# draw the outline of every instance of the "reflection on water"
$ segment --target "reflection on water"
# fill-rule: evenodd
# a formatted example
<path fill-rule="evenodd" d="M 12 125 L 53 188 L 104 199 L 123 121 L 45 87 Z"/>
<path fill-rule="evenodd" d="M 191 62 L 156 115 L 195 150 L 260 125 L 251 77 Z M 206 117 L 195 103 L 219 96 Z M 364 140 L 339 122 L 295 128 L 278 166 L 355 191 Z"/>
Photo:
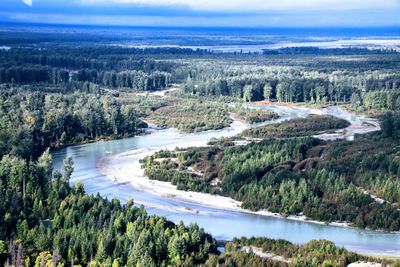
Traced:
<path fill-rule="evenodd" d="M 101 158 L 110 153 L 119 153 L 131 150 L 158 146 L 169 145 L 205 140 L 215 137 L 232 136 L 237 134 L 249 126 L 234 125 L 233 127 L 221 130 L 192 134 L 182 134 L 174 129 L 168 129 L 155 132 L 149 135 L 126 139 L 88 144 L 66 148 L 52 153 L 54 161 L 54 169 L 61 169 L 63 159 L 68 156 L 72 157 L 75 163 L 75 170 L 71 179 L 73 183 L 79 181 L 84 183 L 86 191 L 91 194 L 99 193 L 103 196 L 109 198 L 117 198 L 124 202 L 133 198 L 137 204 L 143 204 L 149 213 L 164 216 L 177 223 L 182 221 L 187 224 L 195 222 L 218 239 L 226 240 L 243 236 L 265 236 L 271 238 L 281 238 L 297 243 L 304 243 L 313 239 L 328 239 L 339 245 L 355 251 L 385 254 L 400 254 L 400 235 L 383 233 L 309 223 L 223 210 L 206 207 L 185 201 L 154 195 L 150 193 L 139 191 L 128 184 L 117 184 L 97 172 L 96 166 Z M 314 112 L 310 109 L 297 107 L 263 106 L 281 114 L 281 118 L 273 123 L 295 117 L 305 117 Z M 330 107 L 326 113 L 353 121 L 364 119 L 344 111 L 336 107 Z"/>

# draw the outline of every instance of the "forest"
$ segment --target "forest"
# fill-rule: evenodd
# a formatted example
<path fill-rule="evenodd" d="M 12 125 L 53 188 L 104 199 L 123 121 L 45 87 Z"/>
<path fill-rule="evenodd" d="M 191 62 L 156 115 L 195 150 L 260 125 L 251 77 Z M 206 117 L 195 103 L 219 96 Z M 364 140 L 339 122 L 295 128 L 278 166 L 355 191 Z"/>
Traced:
<path fill-rule="evenodd" d="M 15 85 L 29 85 L 34 88 L 41 84 L 42 89 L 66 92 L 79 91 L 92 91 L 107 88 L 132 91 L 152 91 L 167 87 L 170 83 L 183 83 L 183 89 L 186 93 L 204 96 L 229 96 L 242 99 L 246 101 L 269 100 L 284 102 L 306 102 L 323 104 L 330 102 L 351 102 L 355 106 L 366 109 L 374 108 L 395 110 L 399 101 L 396 91 L 400 86 L 400 75 L 398 71 L 400 54 L 392 52 L 377 55 L 373 51 L 360 55 L 356 53 L 346 55 L 336 55 L 327 51 L 316 51 L 309 55 L 294 55 L 287 53 L 279 55 L 241 54 L 220 54 L 202 50 L 171 48 L 147 48 L 143 49 L 106 47 L 88 48 L 49 48 L 45 51 L 33 48 L 0 50 L 0 83 Z M 315 61 L 315 55 L 320 57 Z"/>
<path fill-rule="evenodd" d="M 228 58 L 214 62 L 201 62 L 201 64 L 193 64 L 192 70 L 184 83 L 184 91 L 191 94 L 202 95 L 231 96 L 249 101 L 258 101 L 301 102 L 314 103 L 322 105 L 329 103 L 349 102 L 356 107 L 367 109 L 377 108 L 395 109 L 398 101 L 396 91 L 400 86 L 399 74 L 397 69 L 398 65 L 398 54 L 377 57 L 372 55 L 364 56 L 351 56 L 321 57 L 317 61 L 311 56 L 277 56 L 255 57 L 254 62 L 250 63 L 244 59 L 239 63 L 232 63 Z M 382 60 L 381 64 L 377 65 L 377 60 Z"/>
<path fill-rule="evenodd" d="M 226 253 L 218 258 L 214 257 L 210 258 L 207 262 L 211 266 L 218 266 L 216 265 L 225 266 L 271 266 L 346 266 L 353 262 L 362 261 L 366 262 L 369 261 L 376 262 L 376 259 L 363 256 L 347 251 L 346 249 L 337 247 L 333 243 L 326 240 L 313 240 L 303 245 L 296 245 L 284 240 L 276 240 L 265 238 L 256 238 L 245 238 L 235 239 L 225 245 L 225 249 Z M 394 264 L 387 260 L 378 260 L 381 264 L 386 265 Z M 257 251 L 258 255 L 266 255 L 263 257 L 256 257 L 252 250 Z M 270 259 L 273 254 L 274 260 Z"/>
<path fill-rule="evenodd" d="M 0 263 L 4 266 L 77 266 L 130 266 L 191 266 L 204 262 L 210 253 L 216 253 L 216 241 L 196 225 L 184 226 L 183 224 L 175 225 L 164 218 L 156 216 L 148 216 L 143 207 L 135 207 L 133 200 L 123 204 L 116 199 L 108 200 L 98 195 L 94 196 L 86 195 L 82 184 L 78 183 L 71 188 L 69 181 L 74 168 L 71 158 L 65 160 L 64 175 L 57 171 L 53 175 L 51 155 L 47 149 L 37 160 L 31 160 L 28 165 L 25 160 L 12 156 L 4 156 L 0 163 L 0 187 L 1 193 L 0 212 Z"/>
<path fill-rule="evenodd" d="M 329 241 L 313 241 L 301 246 L 292 244 L 286 241 L 265 239 L 236 239 L 226 244 L 224 253 L 217 252 L 217 242 L 201 228 L 194 224 L 186 226 L 182 223 L 176 225 L 162 217 L 156 216 L 148 216 L 143 206 L 137 208 L 132 200 L 124 204 L 115 199 L 108 200 L 98 195 L 87 195 L 81 182 L 70 187 L 70 178 L 74 168 L 72 158 L 67 158 L 64 163 L 64 175 L 57 171 L 53 175 L 51 155 L 47 149 L 37 160 L 31 160 L 29 167 L 25 160 L 12 156 L 5 156 L 0 162 L 0 187 L 1 193 L 0 212 L 0 263 L 5 266 L 58 266 L 145 266 L 283 266 L 297 266 L 306 264 L 310 266 L 320 266 L 325 263 L 329 266 L 344 266 L 348 263 L 360 260 L 371 260 L 391 264 L 392 260 L 383 260 L 362 256 L 337 247 Z M 247 247 L 256 248 L 285 257 L 289 262 L 264 259 L 243 248 Z"/>
<path fill-rule="evenodd" d="M 138 134 L 148 125 L 140 119 L 135 105 L 121 104 L 115 97 L 108 95 L 99 96 L 92 94 L 79 93 L 67 94 L 46 94 L 40 91 L 30 92 L 14 89 L 2 89 L 0 93 L 0 157 L 9 154 L 19 156 L 28 160 L 37 157 L 48 148 L 58 148 L 69 145 L 82 143 L 91 140 L 101 139 L 105 137 L 126 137 Z"/>
<path fill-rule="evenodd" d="M 327 142 L 306 136 L 314 134 L 303 130 L 305 125 L 310 129 L 324 130 L 347 126 L 347 124 L 332 118 L 330 123 L 322 116 L 323 125 L 318 117 L 312 116 L 305 119 L 296 119 L 282 123 L 254 128 L 244 133 L 244 137 L 261 137 L 261 141 L 250 141 L 246 144 L 238 144 L 236 140 L 223 140 L 208 147 L 183 149 L 172 151 L 162 151 L 146 158 L 142 161 L 145 169 L 145 174 L 152 179 L 173 182 L 180 190 L 191 190 L 223 195 L 231 197 L 242 202 L 242 207 L 251 210 L 266 210 L 284 215 L 304 215 L 309 219 L 327 222 L 349 222 L 356 227 L 392 231 L 398 231 L 400 227 L 400 213 L 398 204 L 400 200 L 398 174 L 399 169 L 398 156 L 399 139 L 387 134 L 385 128 L 382 133 L 369 136 L 358 136 L 354 142 L 340 141 Z M 290 129 L 290 138 L 282 138 L 282 129 Z M 398 117 L 392 117 L 391 122 L 385 122 L 393 127 L 398 121 Z M 371 195 L 378 196 L 385 200 L 382 204 L 378 202 Z M 242 140 L 242 136 L 235 139 Z"/>
<path fill-rule="evenodd" d="M 310 137 L 321 132 L 329 132 L 347 127 L 348 122 L 327 116 L 315 116 L 252 129 L 232 139 L 214 140 L 206 147 L 161 151 L 142 160 L 146 174 L 152 179 L 173 182 L 179 189 L 198 191 L 229 196 L 242 202 L 242 207 L 252 210 L 268 210 L 285 216 L 302 214 L 308 218 L 326 222 L 343 221 L 357 227 L 390 231 L 400 231 L 400 157 L 398 153 L 400 133 L 400 90 L 399 54 L 393 51 L 380 52 L 350 51 L 340 54 L 336 51 L 283 50 L 275 52 L 222 54 L 200 49 L 160 48 L 124 48 L 99 45 L 91 48 L 52 46 L 41 49 L 25 46 L 0 51 L 0 266 L 213 266 L 340 266 L 366 257 L 338 248 L 328 241 L 315 241 L 299 246 L 280 240 L 236 239 L 226 244 L 224 253 L 217 250 L 217 241 L 197 225 L 175 224 L 162 217 L 148 215 L 144 207 L 138 207 L 132 199 L 126 203 L 96 195 L 87 195 L 81 183 L 72 184 L 73 160 L 65 159 L 64 170 L 53 170 L 50 151 L 71 145 L 103 140 L 129 137 L 145 134 L 148 123 L 177 128 L 183 132 L 196 132 L 227 127 L 235 119 L 256 123 L 278 118 L 277 113 L 243 108 L 241 103 L 255 101 L 312 104 L 319 106 L 345 104 L 359 112 L 376 112 L 381 119 L 382 131 L 365 136 L 357 136 L 353 142 L 340 141 L 326 142 Z M 279 262 L 258 257 L 249 246 L 290 258 L 292 262 Z M 152 93 L 180 84 L 180 90 L 165 98 L 156 96 Z M 382 198 L 384 203 L 377 202 L 373 195 Z"/>
<path fill-rule="evenodd" d="M 331 116 L 323 115 L 324 116 L 311 115 L 306 118 L 296 118 L 291 120 L 290 123 L 285 122 L 261 127 L 252 128 L 244 131 L 241 135 L 245 137 L 256 138 L 260 138 L 264 139 L 269 137 L 280 138 L 298 137 L 305 136 L 309 136 L 317 134 L 324 132 L 331 131 L 348 127 L 350 124 L 348 121 Z"/>
<path fill-rule="evenodd" d="M 177 95 L 166 100 L 165 106 L 155 109 L 154 112 L 149 113 L 148 121 L 153 123 L 160 127 L 171 127 L 179 129 L 182 132 L 188 133 L 199 132 L 210 130 L 216 130 L 225 128 L 230 126 L 234 119 L 240 119 L 250 124 L 263 122 L 279 118 L 278 114 L 274 112 L 260 109 L 248 109 L 243 107 L 239 104 L 233 107 L 228 105 L 229 104 L 214 101 L 208 98 L 194 98 L 181 95 Z"/>

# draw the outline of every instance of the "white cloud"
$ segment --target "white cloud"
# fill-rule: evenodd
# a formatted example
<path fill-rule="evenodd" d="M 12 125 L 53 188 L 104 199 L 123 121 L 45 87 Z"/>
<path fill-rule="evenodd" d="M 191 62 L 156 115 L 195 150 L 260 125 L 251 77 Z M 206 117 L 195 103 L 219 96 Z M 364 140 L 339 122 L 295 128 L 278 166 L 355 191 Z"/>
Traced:
<path fill-rule="evenodd" d="M 387 13 L 385 20 L 368 16 L 363 17 L 353 16 L 349 16 L 345 14 L 341 14 L 333 16 L 327 16 L 311 15 L 304 17 L 300 15 L 295 16 L 291 15 L 278 15 L 264 16 L 260 15 L 241 17 L 232 16 L 214 17 L 204 17 L 176 16 L 172 17 L 156 16 L 135 16 L 79 15 L 51 14 L 11 13 L 2 13 L 0 10 L 0 17 L 7 18 L 14 21 L 28 22 L 43 22 L 43 18 L 47 18 L 45 22 L 51 23 L 70 24 L 87 24 L 141 26 L 186 26 L 211 27 L 215 26 L 230 27 L 266 27 L 264 26 L 277 27 L 281 26 L 296 27 L 335 26 L 351 25 L 349 26 L 389 26 L 398 25 L 398 17 L 396 12 Z"/>
<path fill-rule="evenodd" d="M 30 6 L 32 6 L 32 0 L 23 0 L 24 3 Z"/>
<path fill-rule="evenodd" d="M 374 0 L 78 0 L 80 3 L 93 5 L 98 4 L 134 4 L 164 6 L 185 6 L 195 10 L 204 11 L 278 11 L 314 10 L 336 10 L 369 9 L 385 9 L 398 8 L 400 0 L 384 0 L 380 1 Z"/>

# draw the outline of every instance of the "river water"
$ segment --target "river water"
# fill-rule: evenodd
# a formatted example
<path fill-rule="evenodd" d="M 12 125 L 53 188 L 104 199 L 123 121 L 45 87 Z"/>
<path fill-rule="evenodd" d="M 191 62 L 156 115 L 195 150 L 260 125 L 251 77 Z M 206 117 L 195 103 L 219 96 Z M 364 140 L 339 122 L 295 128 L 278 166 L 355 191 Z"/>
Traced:
<path fill-rule="evenodd" d="M 125 139 L 74 146 L 53 152 L 54 170 L 61 169 L 63 160 L 67 157 L 73 157 L 75 170 L 72 176 L 71 182 L 75 183 L 79 181 L 85 185 L 86 192 L 90 194 L 99 194 L 110 199 L 117 198 L 124 202 L 130 199 L 134 199 L 135 203 L 144 205 L 149 214 L 155 214 L 163 216 L 176 223 L 182 221 L 187 224 L 192 223 L 197 223 L 217 239 L 228 240 L 234 237 L 250 236 L 261 236 L 285 239 L 295 243 L 304 243 L 313 239 L 326 239 L 351 250 L 363 253 L 385 255 L 400 255 L 400 235 L 377 232 L 305 222 L 232 211 L 227 211 L 182 200 L 160 196 L 135 188 L 130 184 L 119 184 L 104 176 L 97 169 L 100 160 L 107 155 L 120 153 L 133 150 L 185 143 L 195 141 L 203 141 L 211 138 L 226 137 L 238 134 L 250 125 L 233 127 L 220 130 L 191 134 L 183 134 L 174 129 L 157 130 L 148 135 Z M 261 107 L 269 110 L 273 110 L 281 114 L 281 119 L 269 123 L 274 123 L 296 117 L 305 117 L 312 113 L 319 113 L 319 111 L 301 107 L 270 106 Z M 324 113 L 336 116 L 354 122 L 371 121 L 344 111 L 336 107 L 325 109 Z"/>

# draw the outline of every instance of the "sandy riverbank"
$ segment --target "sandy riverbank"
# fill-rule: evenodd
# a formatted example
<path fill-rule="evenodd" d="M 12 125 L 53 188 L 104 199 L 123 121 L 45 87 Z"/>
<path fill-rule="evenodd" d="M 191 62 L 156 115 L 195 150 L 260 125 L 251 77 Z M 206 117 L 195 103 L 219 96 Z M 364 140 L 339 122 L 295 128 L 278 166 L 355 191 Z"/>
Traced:
<path fill-rule="evenodd" d="M 337 130 L 333 133 L 327 133 L 316 135 L 313 136 L 316 138 L 318 138 L 322 140 L 329 141 L 344 139 L 349 140 L 354 140 L 354 136 L 358 134 L 364 134 L 379 131 L 380 127 L 379 122 L 370 120 L 372 121 L 365 122 L 367 121 L 352 121 L 350 126 L 344 129 Z"/>
<path fill-rule="evenodd" d="M 337 106 L 332 106 L 324 108 L 314 108 L 296 104 L 292 103 L 279 103 L 266 101 L 254 102 L 254 107 L 259 107 L 273 110 L 274 111 L 280 113 L 289 111 L 294 112 L 303 112 L 315 115 L 329 115 L 346 119 L 351 123 L 347 128 L 337 130 L 332 133 L 326 133 L 315 135 L 313 137 L 327 141 L 338 140 L 342 139 L 349 140 L 353 140 L 355 135 L 360 134 L 364 134 L 381 130 L 379 120 L 367 118 L 362 115 L 356 115 Z"/>
<path fill-rule="evenodd" d="M 152 147 L 144 149 L 140 149 L 126 152 L 114 155 L 110 155 L 103 158 L 98 166 L 98 171 L 118 183 L 130 183 L 134 188 L 167 198 L 176 198 L 182 200 L 187 201 L 206 206 L 220 209 L 240 211 L 240 205 L 241 203 L 230 198 L 198 192 L 190 192 L 178 190 L 175 186 L 168 182 L 152 180 L 146 177 L 139 161 L 145 157 L 151 155 L 160 150 L 172 150 L 177 147 L 181 148 L 207 146 L 207 141 L 196 141 L 198 142 L 182 143 L 166 146 Z M 126 164 L 127 161 L 131 163 Z"/>
<path fill-rule="evenodd" d="M 292 215 L 287 217 L 267 211 L 259 211 L 255 212 L 241 208 L 241 202 L 235 200 L 231 198 L 204 193 L 178 190 L 175 186 L 168 182 L 151 180 L 144 175 L 144 171 L 141 167 L 140 160 L 161 150 L 172 150 L 177 147 L 182 148 L 206 146 L 208 141 L 204 140 L 203 141 L 185 142 L 177 142 L 172 145 L 164 146 L 157 146 L 134 150 L 114 155 L 108 155 L 101 160 L 98 165 L 99 172 L 113 180 L 116 183 L 131 184 L 135 189 L 166 198 L 174 198 L 185 202 L 194 203 L 206 207 L 239 212 L 257 214 L 259 215 L 320 224 L 325 224 L 325 222 L 310 220 L 302 215 L 296 216 Z M 359 120 L 349 120 L 351 125 L 345 129 L 339 130 L 334 133 L 317 135 L 315 137 L 325 140 L 344 139 L 351 140 L 355 134 L 359 134 L 376 131 L 380 129 L 378 122 L 366 118 Z M 246 123 L 233 117 L 234 121 L 231 126 L 236 134 L 249 127 Z M 322 115 L 331 113 L 326 109 L 308 109 L 311 114 L 315 114 Z M 350 223 L 344 222 L 333 222 L 329 224 L 335 226 L 346 227 L 350 226 Z M 197 212 L 181 206 L 180 210 L 188 212 Z M 353 114 L 343 111 L 339 111 L 346 115 L 350 116 Z M 293 107 L 287 105 L 287 109 L 292 109 Z M 297 109 L 302 109 L 302 107 L 294 107 Z M 285 106 L 280 106 L 280 109 L 285 108 Z"/>
<path fill-rule="evenodd" d="M 168 182 L 164 182 L 150 179 L 144 175 L 144 171 L 141 167 L 140 160 L 147 156 L 151 155 L 160 150 L 172 150 L 177 147 L 182 148 L 207 146 L 205 141 L 182 143 L 173 145 L 147 148 L 130 151 L 114 155 L 109 155 L 103 158 L 99 163 L 97 167 L 100 173 L 108 177 L 118 183 L 124 184 L 128 183 L 138 190 L 144 191 L 152 194 L 167 198 L 173 198 L 207 207 L 225 210 L 254 214 L 291 220 L 307 222 L 319 224 L 325 224 L 325 222 L 309 220 L 304 216 L 298 216 L 292 215 L 285 217 L 277 213 L 273 213 L 265 210 L 255 212 L 241 208 L 241 202 L 228 197 L 198 192 L 186 191 L 178 190 L 175 186 Z M 350 223 L 342 222 L 333 222 L 329 225 L 336 226 L 347 227 Z M 183 207 L 180 209 L 187 212 L 197 212 Z M 126 164 L 127 161 L 131 163 Z"/>
<path fill-rule="evenodd" d="M 138 149 L 117 154 L 113 154 L 107 155 L 100 160 L 97 166 L 98 171 L 102 174 L 108 177 L 116 183 L 121 184 L 131 184 L 135 189 L 166 198 L 174 198 L 185 202 L 194 203 L 206 207 L 239 212 L 255 214 L 268 217 L 285 218 L 290 220 L 301 221 L 319 224 L 325 224 L 324 222 L 309 220 L 304 216 L 298 216 L 292 215 L 285 217 L 277 213 L 273 213 L 265 210 L 255 212 L 241 208 L 241 202 L 235 200 L 231 198 L 217 195 L 213 195 L 205 193 L 179 190 L 175 186 L 168 182 L 164 182 L 150 179 L 144 175 L 144 170 L 141 166 L 140 160 L 147 156 L 151 155 L 160 150 L 173 150 L 178 147 L 183 148 L 207 146 L 207 140 L 202 141 L 186 142 L 178 142 L 172 145 L 150 147 L 143 149 Z M 233 128 L 243 130 L 249 126 L 242 121 L 236 119 L 233 124 Z M 329 225 L 346 227 L 350 225 L 345 222 L 334 222 Z M 189 212 L 197 212 L 182 206 L 179 210 Z"/>

